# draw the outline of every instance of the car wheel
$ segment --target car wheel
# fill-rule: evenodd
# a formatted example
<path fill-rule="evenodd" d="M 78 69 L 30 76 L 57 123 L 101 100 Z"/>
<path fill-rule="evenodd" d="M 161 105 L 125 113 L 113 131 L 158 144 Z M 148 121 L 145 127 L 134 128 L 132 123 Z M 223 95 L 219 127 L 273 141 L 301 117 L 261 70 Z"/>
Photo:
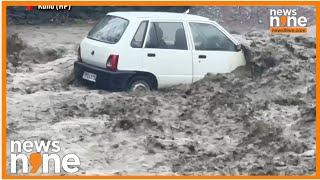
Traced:
<path fill-rule="evenodd" d="M 151 89 L 151 87 L 148 80 L 146 79 L 148 78 L 142 77 L 138 76 L 140 77 L 135 77 L 132 79 L 128 90 L 131 92 L 143 92 L 150 91 Z"/>

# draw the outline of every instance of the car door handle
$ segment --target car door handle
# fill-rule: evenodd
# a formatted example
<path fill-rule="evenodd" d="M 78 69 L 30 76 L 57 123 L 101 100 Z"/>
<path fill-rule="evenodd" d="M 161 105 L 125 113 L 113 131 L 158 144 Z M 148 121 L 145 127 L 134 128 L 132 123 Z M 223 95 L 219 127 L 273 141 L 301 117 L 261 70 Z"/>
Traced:
<path fill-rule="evenodd" d="M 199 55 L 198 57 L 201 59 L 206 59 L 206 55 Z"/>
<path fill-rule="evenodd" d="M 155 53 L 148 53 L 147 56 L 150 57 L 155 57 L 156 56 Z"/>

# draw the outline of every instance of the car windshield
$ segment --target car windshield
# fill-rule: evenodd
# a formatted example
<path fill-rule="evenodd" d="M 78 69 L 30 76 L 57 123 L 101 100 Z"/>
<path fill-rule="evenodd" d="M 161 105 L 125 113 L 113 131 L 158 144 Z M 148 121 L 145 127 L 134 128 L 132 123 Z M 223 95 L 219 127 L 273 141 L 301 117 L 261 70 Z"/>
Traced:
<path fill-rule="evenodd" d="M 128 25 L 129 21 L 125 19 L 119 17 L 107 15 L 90 31 L 87 37 L 91 39 L 92 39 L 113 44 L 118 42 L 120 39 L 125 30 Z"/>

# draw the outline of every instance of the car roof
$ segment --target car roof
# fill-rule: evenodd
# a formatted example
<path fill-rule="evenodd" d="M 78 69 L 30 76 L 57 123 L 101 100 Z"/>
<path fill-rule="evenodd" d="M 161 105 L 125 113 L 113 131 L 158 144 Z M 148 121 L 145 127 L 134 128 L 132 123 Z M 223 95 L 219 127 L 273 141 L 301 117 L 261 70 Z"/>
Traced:
<path fill-rule="evenodd" d="M 162 12 L 149 12 L 131 11 L 123 11 L 119 12 L 112 12 L 107 14 L 110 15 L 121 17 L 127 19 L 139 18 L 146 19 L 150 18 L 155 19 L 179 19 L 186 20 L 184 19 L 193 20 L 209 20 L 208 18 L 200 16 L 183 13 Z"/>

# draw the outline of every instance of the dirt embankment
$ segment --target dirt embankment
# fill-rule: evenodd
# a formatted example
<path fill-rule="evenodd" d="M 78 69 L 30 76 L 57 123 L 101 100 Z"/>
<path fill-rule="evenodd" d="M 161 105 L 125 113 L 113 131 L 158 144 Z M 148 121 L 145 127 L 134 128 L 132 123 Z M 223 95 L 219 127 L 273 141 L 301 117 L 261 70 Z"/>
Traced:
<path fill-rule="evenodd" d="M 298 15 L 304 15 L 308 20 L 308 26 L 315 25 L 315 19 L 316 15 L 314 6 L 263 6 L 204 6 L 195 6 L 190 8 L 190 13 L 210 18 L 212 20 L 216 21 L 230 32 L 237 34 L 242 34 L 249 31 L 256 30 L 268 30 L 270 26 L 269 22 L 270 14 L 270 9 L 295 9 Z"/>
<path fill-rule="evenodd" d="M 66 50 L 60 51 L 58 47 L 64 43 L 61 39 L 47 51 L 35 48 L 30 41 L 22 40 L 14 35 L 9 38 L 14 45 L 9 52 L 7 64 L 7 103 L 8 113 L 7 124 L 8 140 L 57 140 L 61 142 L 61 154 L 74 153 L 80 157 L 81 163 L 79 174 L 97 175 L 116 174 L 131 175 L 148 174 L 201 175 L 310 175 L 315 173 L 315 37 L 274 35 L 255 32 L 236 37 L 242 41 L 246 48 L 248 61 L 246 67 L 241 67 L 228 74 L 208 75 L 203 79 L 190 85 L 180 85 L 145 94 L 113 93 L 97 90 L 90 90 L 83 87 L 72 86 L 72 64 L 75 60 L 75 45 L 65 46 Z M 79 36 L 86 31 L 78 31 Z M 80 38 L 72 40 L 78 42 Z M 23 53 L 28 49 L 28 53 Z"/>
<path fill-rule="evenodd" d="M 24 25 L 28 24 L 33 25 L 46 25 L 51 24 L 58 25 L 56 24 L 64 25 L 68 25 L 76 23 L 79 24 L 84 23 L 87 21 L 96 21 L 100 19 L 109 12 L 122 11 L 152 11 L 179 12 L 181 13 L 186 11 L 190 7 L 184 6 L 71 6 L 70 10 L 46 10 L 43 8 L 49 8 L 43 6 L 42 9 L 37 6 L 33 6 L 31 11 L 26 10 L 26 6 L 9 6 L 7 9 L 7 22 L 10 24 L 17 24 Z"/>

